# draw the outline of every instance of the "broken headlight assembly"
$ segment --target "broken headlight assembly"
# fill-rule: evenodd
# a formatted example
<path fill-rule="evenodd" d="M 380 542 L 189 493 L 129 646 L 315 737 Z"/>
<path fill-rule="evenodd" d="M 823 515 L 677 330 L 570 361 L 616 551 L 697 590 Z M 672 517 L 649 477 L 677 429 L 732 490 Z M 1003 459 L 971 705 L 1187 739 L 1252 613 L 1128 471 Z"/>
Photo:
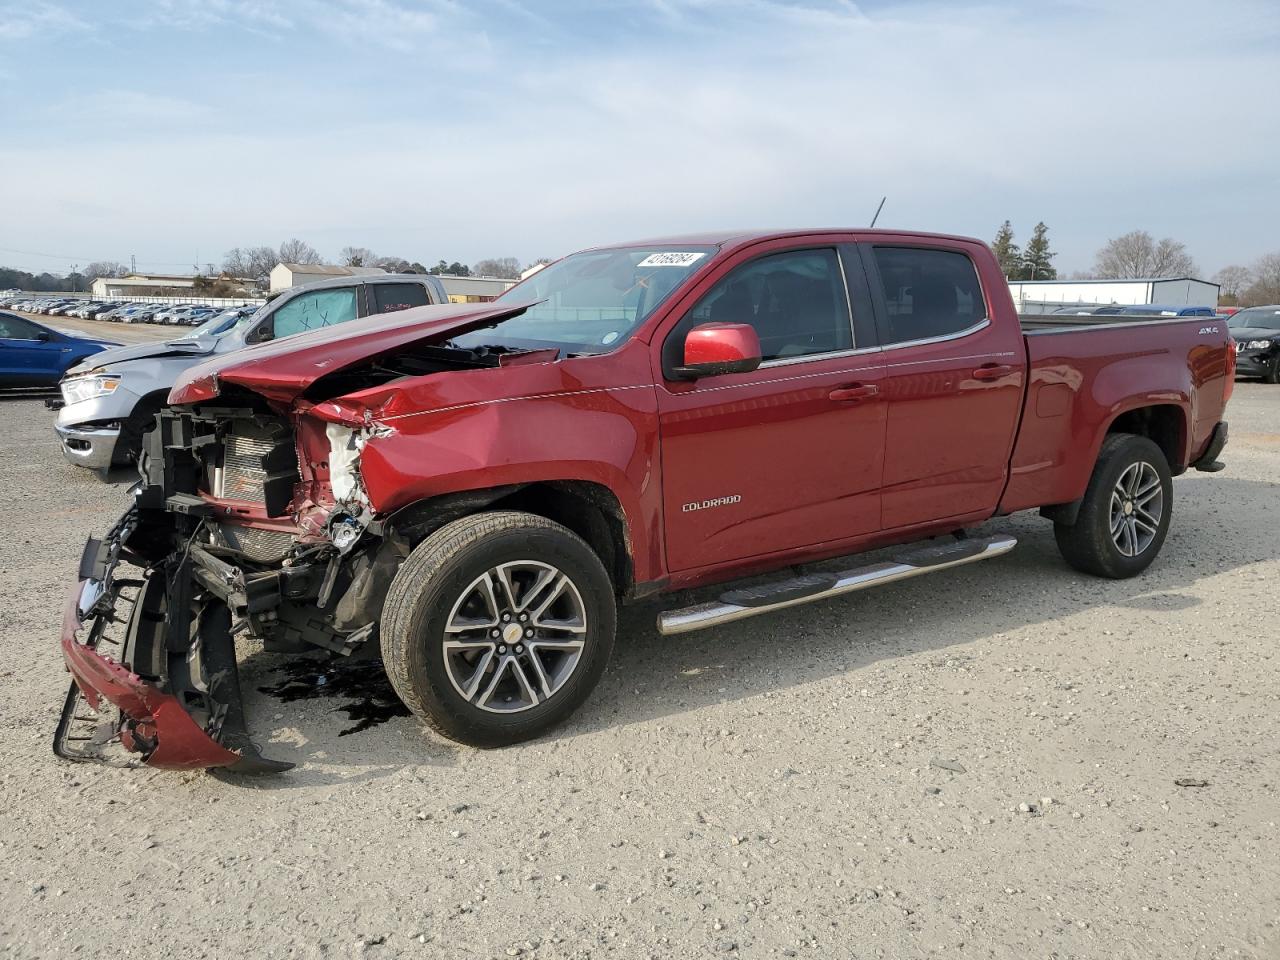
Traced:
<path fill-rule="evenodd" d="M 102 367 L 63 381 L 60 386 L 65 403 L 70 404 L 110 395 L 118 388 L 121 379 L 117 376 L 106 374 Z"/>

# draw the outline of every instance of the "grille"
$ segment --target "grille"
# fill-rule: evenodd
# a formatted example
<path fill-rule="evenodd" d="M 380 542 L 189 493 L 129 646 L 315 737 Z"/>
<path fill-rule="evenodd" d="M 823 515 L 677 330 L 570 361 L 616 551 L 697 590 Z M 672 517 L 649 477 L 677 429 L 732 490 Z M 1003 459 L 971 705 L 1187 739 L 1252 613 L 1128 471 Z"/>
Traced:
<path fill-rule="evenodd" d="M 264 502 L 264 484 L 267 474 L 262 465 L 263 459 L 274 447 L 270 440 L 247 437 L 233 434 L 227 437 L 224 450 L 222 497 L 260 503 Z"/>
<path fill-rule="evenodd" d="M 267 562 L 282 559 L 292 543 L 292 536 L 285 532 L 222 524 L 217 527 L 217 536 L 223 546 L 236 550 L 256 561 Z"/>

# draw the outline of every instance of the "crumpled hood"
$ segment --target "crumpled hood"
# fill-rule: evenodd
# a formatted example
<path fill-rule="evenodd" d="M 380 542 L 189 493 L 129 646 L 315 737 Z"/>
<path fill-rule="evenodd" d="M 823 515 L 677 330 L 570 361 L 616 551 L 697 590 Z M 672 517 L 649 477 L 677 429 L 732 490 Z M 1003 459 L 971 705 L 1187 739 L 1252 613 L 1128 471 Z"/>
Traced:
<path fill-rule="evenodd" d="M 168 398 L 171 405 L 203 402 L 218 396 L 224 383 L 240 385 L 272 400 L 288 403 L 297 398 L 317 379 L 378 355 L 415 344 L 433 344 L 521 313 L 531 304 L 482 304 L 432 305 L 366 317 L 214 357 L 187 370 L 178 379 Z"/>
<path fill-rule="evenodd" d="M 176 355 L 189 356 L 197 356 L 209 353 L 214 341 L 202 338 L 201 340 L 158 342 L 150 342 L 121 346 L 112 344 L 111 348 L 92 355 L 83 363 L 69 372 L 82 372 L 81 368 L 88 369 L 137 360 Z"/>

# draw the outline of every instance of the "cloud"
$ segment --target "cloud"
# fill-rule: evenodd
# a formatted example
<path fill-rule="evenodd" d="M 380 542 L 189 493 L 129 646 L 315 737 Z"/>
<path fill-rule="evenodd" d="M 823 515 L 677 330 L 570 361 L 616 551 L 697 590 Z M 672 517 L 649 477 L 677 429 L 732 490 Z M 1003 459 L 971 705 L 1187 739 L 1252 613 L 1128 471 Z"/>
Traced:
<path fill-rule="evenodd" d="M 205 69 L 186 72 L 137 60 L 126 88 L 99 92 L 92 109 L 139 118 L 86 153 L 11 137 L 0 149 L 0 207 L 16 210 L 94 199 L 117 209 L 117 221 L 72 209 L 33 219 L 31 249 L 96 248 L 98 256 L 124 259 L 118 245 L 138 246 L 166 260 L 298 234 L 330 254 L 351 242 L 426 262 L 516 251 L 526 259 L 600 241 L 720 226 L 857 225 L 867 222 L 881 194 L 890 197 L 881 224 L 989 235 L 1008 216 L 1025 239 L 1036 220 L 1046 220 L 1063 270 L 1087 266 L 1104 239 L 1139 227 L 1185 240 L 1205 266 L 1251 258 L 1277 244 L 1267 225 L 1280 219 L 1274 158 L 1280 151 L 1280 121 L 1264 100 L 1280 83 L 1280 7 L 1256 0 L 1222 0 L 1210 10 L 1190 0 L 1149 0 L 784 2 L 765 0 L 637 0 L 606 5 L 578 0 L 534 4 L 517 0 L 298 0 L 292 3 L 163 0 L 148 7 L 174 18 L 147 26 L 145 49 L 160 58 L 179 27 L 213 26 L 207 51 L 186 33 L 170 47 L 196 57 Z M 1210 65 L 1205 52 L 1230 49 L 1230 65 Z M 167 213 L 174 194 L 184 196 L 181 222 Z M 49 102 L 47 92 L 33 88 L 24 99 Z"/>
<path fill-rule="evenodd" d="M 45 2 L 24 2 L 0 4 L 0 41 L 11 40 L 25 40 L 46 35 L 90 30 L 89 24 L 62 6 Z"/>

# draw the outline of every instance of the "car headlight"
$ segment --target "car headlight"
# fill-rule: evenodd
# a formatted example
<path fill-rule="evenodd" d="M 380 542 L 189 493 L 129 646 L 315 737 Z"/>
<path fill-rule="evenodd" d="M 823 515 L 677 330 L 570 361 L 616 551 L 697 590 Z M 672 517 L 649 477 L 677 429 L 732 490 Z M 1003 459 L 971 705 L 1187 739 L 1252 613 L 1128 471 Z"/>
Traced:
<path fill-rule="evenodd" d="M 119 386 L 121 379 L 117 376 L 91 372 L 87 374 L 70 378 L 62 382 L 61 391 L 66 405 L 112 394 Z"/>
<path fill-rule="evenodd" d="M 1272 340 L 1254 340 L 1247 342 L 1246 349 L 1266 349 L 1272 346 Z"/>

